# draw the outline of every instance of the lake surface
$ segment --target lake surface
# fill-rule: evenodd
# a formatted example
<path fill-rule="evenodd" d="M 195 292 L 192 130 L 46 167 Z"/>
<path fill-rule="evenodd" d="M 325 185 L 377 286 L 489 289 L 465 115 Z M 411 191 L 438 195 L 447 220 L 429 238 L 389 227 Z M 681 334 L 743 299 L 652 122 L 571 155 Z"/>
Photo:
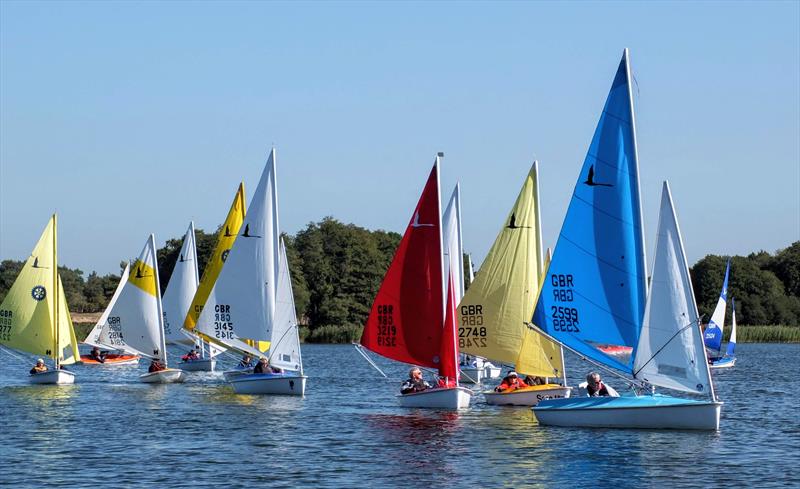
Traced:
<path fill-rule="evenodd" d="M 28 386 L 28 364 L 0 351 L 0 461 L 0 487 L 86 486 L 143 487 L 454 487 L 684 487 L 799 487 L 797 460 L 800 453 L 800 423 L 797 372 L 800 345 L 741 344 L 735 369 L 714 372 L 715 387 L 724 404 L 720 432 L 578 429 L 538 426 L 530 409 L 488 406 L 476 395 L 470 409 L 457 412 L 401 409 L 394 397 L 408 367 L 376 357 L 391 379 L 382 379 L 350 345 L 303 345 L 303 353 L 308 379 L 306 398 L 235 395 L 218 373 L 191 373 L 188 383 L 156 386 L 136 382 L 147 367 L 71 367 L 78 377 L 76 386 Z M 592 368 L 568 354 L 569 384 L 574 385 Z M 621 391 L 624 384 L 605 374 L 604 379 Z"/>

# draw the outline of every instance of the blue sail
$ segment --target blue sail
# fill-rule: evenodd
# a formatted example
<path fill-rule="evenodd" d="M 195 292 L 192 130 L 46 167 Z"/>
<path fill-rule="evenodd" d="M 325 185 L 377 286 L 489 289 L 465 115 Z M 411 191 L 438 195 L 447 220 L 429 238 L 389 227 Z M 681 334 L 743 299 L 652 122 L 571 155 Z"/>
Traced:
<path fill-rule="evenodd" d="M 704 332 L 704 340 L 705 346 L 709 349 L 717 352 L 721 351 L 723 336 L 723 332 L 725 313 L 727 298 L 728 282 L 730 267 L 730 258 L 727 263 L 723 284 L 719 299 L 711 318 L 708 323 Z"/>
<path fill-rule="evenodd" d="M 534 324 L 561 343 L 587 357 L 610 367 L 631 373 L 633 354 L 637 345 L 646 301 L 646 270 L 633 111 L 627 49 L 619 66 L 578 179 L 533 316 Z M 602 349 L 610 346 L 630 347 L 632 354 L 628 359 L 604 353 Z"/>

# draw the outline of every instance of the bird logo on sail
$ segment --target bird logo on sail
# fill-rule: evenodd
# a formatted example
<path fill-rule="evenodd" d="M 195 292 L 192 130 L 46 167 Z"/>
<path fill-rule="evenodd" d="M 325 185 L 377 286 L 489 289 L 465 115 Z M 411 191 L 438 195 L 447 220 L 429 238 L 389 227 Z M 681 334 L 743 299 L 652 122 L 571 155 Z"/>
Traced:
<path fill-rule="evenodd" d="M 594 180 L 594 165 L 591 165 L 588 172 L 587 179 L 583 183 L 589 186 L 600 186 L 613 187 L 613 184 L 596 182 Z"/>
<path fill-rule="evenodd" d="M 419 212 L 418 210 L 415 214 L 413 221 L 411 225 L 413 228 L 426 227 L 434 227 L 434 224 L 419 223 Z"/>
<path fill-rule="evenodd" d="M 511 229 L 529 229 L 532 227 L 528 226 L 518 226 L 516 223 L 516 218 L 515 213 L 512 213 L 508 226 L 506 226 L 506 228 Z"/>
<path fill-rule="evenodd" d="M 246 224 L 245 229 L 242 235 L 241 236 L 245 238 L 261 238 L 261 236 L 254 235 L 250 235 L 249 224 Z"/>
<path fill-rule="evenodd" d="M 142 272 L 142 270 L 141 266 L 138 266 L 137 269 L 136 274 L 136 278 L 139 279 L 151 276 L 152 275 L 146 275 L 148 274 Z"/>
<path fill-rule="evenodd" d="M 46 288 L 40 285 L 38 285 L 34 287 L 33 288 L 31 292 L 32 297 L 37 301 L 41 301 L 45 299 L 46 295 Z"/>
<path fill-rule="evenodd" d="M 225 230 L 224 237 L 233 237 L 233 236 L 230 232 L 229 227 L 230 226 L 226 225 Z"/>
<path fill-rule="evenodd" d="M 34 257 L 34 262 L 32 266 L 32 268 L 41 269 L 45 269 L 49 267 L 40 266 L 39 264 L 38 257 Z"/>
<path fill-rule="evenodd" d="M 227 260 L 230 251 L 228 248 L 221 253 L 221 259 L 223 263 Z"/>

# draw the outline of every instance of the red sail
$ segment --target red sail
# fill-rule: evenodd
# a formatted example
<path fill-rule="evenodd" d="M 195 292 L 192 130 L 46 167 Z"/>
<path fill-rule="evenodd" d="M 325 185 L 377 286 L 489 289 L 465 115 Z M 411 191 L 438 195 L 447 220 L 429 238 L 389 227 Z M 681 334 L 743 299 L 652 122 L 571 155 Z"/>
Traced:
<path fill-rule="evenodd" d="M 451 266 L 447 279 L 448 284 L 447 289 L 447 299 L 444 325 L 440 351 L 441 364 L 439 368 L 439 376 L 445 378 L 447 386 L 457 385 L 458 367 L 458 346 L 456 342 L 456 303 L 452 270 Z"/>
<path fill-rule="evenodd" d="M 388 358 L 402 362 L 435 368 L 440 368 L 440 353 L 443 319 L 442 261 L 438 177 L 438 166 L 434 165 L 419 201 L 374 301 L 361 338 L 361 344 L 370 350 Z"/>

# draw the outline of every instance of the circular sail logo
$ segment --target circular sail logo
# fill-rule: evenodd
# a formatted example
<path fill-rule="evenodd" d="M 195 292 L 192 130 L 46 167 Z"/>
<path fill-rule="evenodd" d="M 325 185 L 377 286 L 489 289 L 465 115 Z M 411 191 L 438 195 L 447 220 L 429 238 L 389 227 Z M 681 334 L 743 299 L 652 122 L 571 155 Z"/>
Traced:
<path fill-rule="evenodd" d="M 37 301 L 41 301 L 45 299 L 46 295 L 46 290 L 43 286 L 39 285 L 37 285 L 32 289 L 31 294 L 33 298 Z"/>
<path fill-rule="evenodd" d="M 223 262 L 223 263 L 227 260 L 229 253 L 230 250 L 228 248 L 221 253 L 221 259 Z"/>
<path fill-rule="evenodd" d="M 703 384 L 697 384 L 696 386 L 698 391 L 701 392 L 705 389 L 704 388 Z"/>

